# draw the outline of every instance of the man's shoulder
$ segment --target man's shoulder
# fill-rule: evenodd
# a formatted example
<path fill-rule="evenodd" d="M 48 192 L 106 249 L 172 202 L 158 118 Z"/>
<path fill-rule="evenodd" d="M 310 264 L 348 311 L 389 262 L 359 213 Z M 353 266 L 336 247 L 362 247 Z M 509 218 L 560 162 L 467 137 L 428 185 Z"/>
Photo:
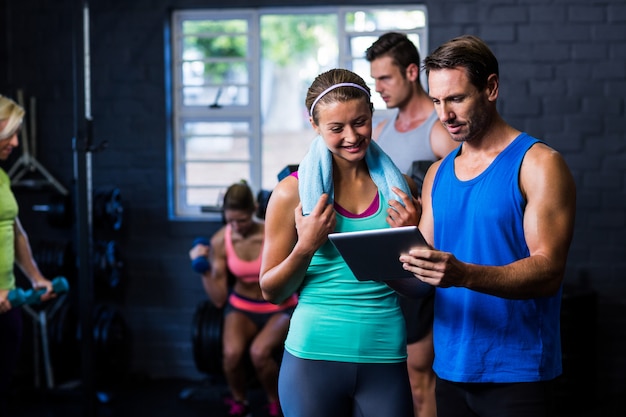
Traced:
<path fill-rule="evenodd" d="M 372 138 L 377 141 L 381 138 L 381 134 L 384 128 L 390 120 L 390 118 L 388 117 L 383 119 L 374 126 L 372 133 Z"/>

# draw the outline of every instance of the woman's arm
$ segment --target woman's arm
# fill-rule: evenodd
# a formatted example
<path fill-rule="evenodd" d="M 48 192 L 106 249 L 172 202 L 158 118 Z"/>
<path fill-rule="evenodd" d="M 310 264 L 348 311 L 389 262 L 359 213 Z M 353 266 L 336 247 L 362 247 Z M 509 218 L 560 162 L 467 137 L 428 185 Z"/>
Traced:
<path fill-rule="evenodd" d="M 38 267 L 32 253 L 28 237 L 18 218 L 16 218 L 14 224 L 14 235 L 15 263 L 30 281 L 31 281 L 33 288 L 46 288 L 47 292 L 42 298 L 43 302 L 50 296 L 52 289 L 52 283 L 44 277 Z"/>
<path fill-rule="evenodd" d="M 307 216 L 303 216 L 298 191 L 298 180 L 293 177 L 287 177 L 277 185 L 273 191 L 267 207 L 265 222 L 265 241 L 263 250 L 260 283 L 264 298 L 273 303 L 279 304 L 299 289 L 311 260 L 316 250 L 326 242 L 328 234 L 334 231 L 335 225 L 335 213 L 332 205 L 327 203 L 327 196 L 323 195 L 312 212 Z"/>
<path fill-rule="evenodd" d="M 226 258 L 225 243 L 225 227 L 222 227 L 211 237 L 210 246 L 207 254 L 210 260 L 211 267 L 202 274 L 202 283 L 206 293 L 213 304 L 218 308 L 222 308 L 226 303 L 228 295 L 228 270 Z"/>

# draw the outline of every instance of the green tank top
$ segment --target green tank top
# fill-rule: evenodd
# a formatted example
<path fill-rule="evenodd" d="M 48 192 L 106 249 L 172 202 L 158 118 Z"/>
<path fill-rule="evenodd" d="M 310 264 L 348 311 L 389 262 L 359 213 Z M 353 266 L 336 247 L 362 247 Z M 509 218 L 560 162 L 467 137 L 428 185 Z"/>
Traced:
<path fill-rule="evenodd" d="M 386 363 L 401 362 L 406 359 L 406 341 L 404 320 L 400 310 L 396 293 L 384 284 L 372 281 L 363 282 L 356 279 L 331 242 L 327 241 L 314 255 L 306 274 L 300 292 L 299 301 L 291 319 L 290 328 L 285 344 L 285 349 L 294 356 L 305 359 L 361 363 Z M 337 219 L 336 231 L 341 232 L 387 228 L 386 215 L 386 202 L 380 194 L 381 203 L 375 215 L 361 218 L 348 218 L 336 213 Z M 377 253 L 363 253 L 364 257 L 377 256 Z"/>
<path fill-rule="evenodd" d="M 6 172 L 0 169 L 0 289 L 5 290 L 15 288 L 14 265 L 14 226 L 15 220 L 18 214 L 18 206 L 10 186 L 10 180 Z"/>

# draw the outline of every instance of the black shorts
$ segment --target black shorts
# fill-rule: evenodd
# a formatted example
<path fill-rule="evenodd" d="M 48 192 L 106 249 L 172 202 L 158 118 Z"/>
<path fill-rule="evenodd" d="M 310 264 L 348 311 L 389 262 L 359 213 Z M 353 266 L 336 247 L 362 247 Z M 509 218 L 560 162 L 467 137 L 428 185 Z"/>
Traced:
<path fill-rule="evenodd" d="M 231 293 L 224 308 L 224 316 L 225 316 L 234 311 L 238 311 L 242 313 L 252 320 L 253 323 L 261 330 L 273 316 L 277 314 L 282 314 L 291 317 L 295 308 L 294 302 L 286 302 L 284 307 L 276 307 L 267 312 L 263 312 L 264 308 L 260 307 L 258 312 L 253 310 L 257 309 L 254 306 L 249 309 L 238 307 L 232 304 L 233 298 L 241 300 L 245 303 L 255 304 L 259 306 L 268 305 L 270 304 L 265 301 L 256 300 L 245 297 L 235 293 Z"/>
<path fill-rule="evenodd" d="M 461 383 L 449 381 L 436 377 L 436 392 L 437 414 L 441 417 L 458 417 L 473 416 L 496 417 L 502 416 L 517 417 L 546 417 L 555 415 L 555 391 L 554 380 L 546 381 L 510 383 Z"/>
<path fill-rule="evenodd" d="M 399 296 L 401 310 L 405 319 L 406 326 L 407 344 L 414 343 L 422 339 L 431 331 L 434 318 L 434 302 L 435 292 L 433 291 L 427 297 L 416 299 Z"/>

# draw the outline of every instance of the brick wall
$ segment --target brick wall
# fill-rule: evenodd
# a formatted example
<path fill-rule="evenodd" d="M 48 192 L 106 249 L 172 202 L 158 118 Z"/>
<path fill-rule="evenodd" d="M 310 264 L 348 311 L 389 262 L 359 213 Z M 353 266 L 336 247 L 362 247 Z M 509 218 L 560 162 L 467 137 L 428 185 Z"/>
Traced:
<path fill-rule="evenodd" d="M 626 4 L 621 0 L 428 0 L 430 49 L 450 38 L 466 32 L 485 38 L 501 62 L 501 113 L 512 125 L 546 141 L 565 155 L 578 186 L 578 214 L 566 279 L 569 284 L 586 285 L 598 293 L 597 354 L 597 379 L 604 397 L 626 393 L 626 322 L 626 136 L 624 126 L 626 87 Z M 129 211 L 123 241 L 129 282 L 122 308 L 134 334 L 133 369 L 154 376 L 197 376 L 189 344 L 191 319 L 196 304 L 205 298 L 199 282 L 188 267 L 187 248 L 200 227 L 208 236 L 218 225 L 170 221 L 167 216 L 166 125 L 163 45 L 163 30 L 170 8 L 222 6 L 213 1 L 137 0 L 132 2 L 118 1 L 92 1 L 92 56 L 94 141 L 109 141 L 106 150 L 93 154 L 93 180 L 95 185 L 115 184 L 121 189 Z M 37 96 L 39 153 L 41 161 L 68 187 L 73 183 L 71 138 L 75 135 L 72 84 L 72 1 L 23 0 L 19 2 L 0 1 L 3 26 L 0 45 L 0 91 L 9 95 L 21 87 L 27 96 Z M 56 232 L 28 226 L 41 222 L 25 207 L 23 222 L 33 235 Z M 276 6 L 300 2 L 234 1 L 233 6 Z M 375 4 L 370 1 L 345 1 L 341 4 Z M 335 3 L 321 0 L 320 5 Z"/>

